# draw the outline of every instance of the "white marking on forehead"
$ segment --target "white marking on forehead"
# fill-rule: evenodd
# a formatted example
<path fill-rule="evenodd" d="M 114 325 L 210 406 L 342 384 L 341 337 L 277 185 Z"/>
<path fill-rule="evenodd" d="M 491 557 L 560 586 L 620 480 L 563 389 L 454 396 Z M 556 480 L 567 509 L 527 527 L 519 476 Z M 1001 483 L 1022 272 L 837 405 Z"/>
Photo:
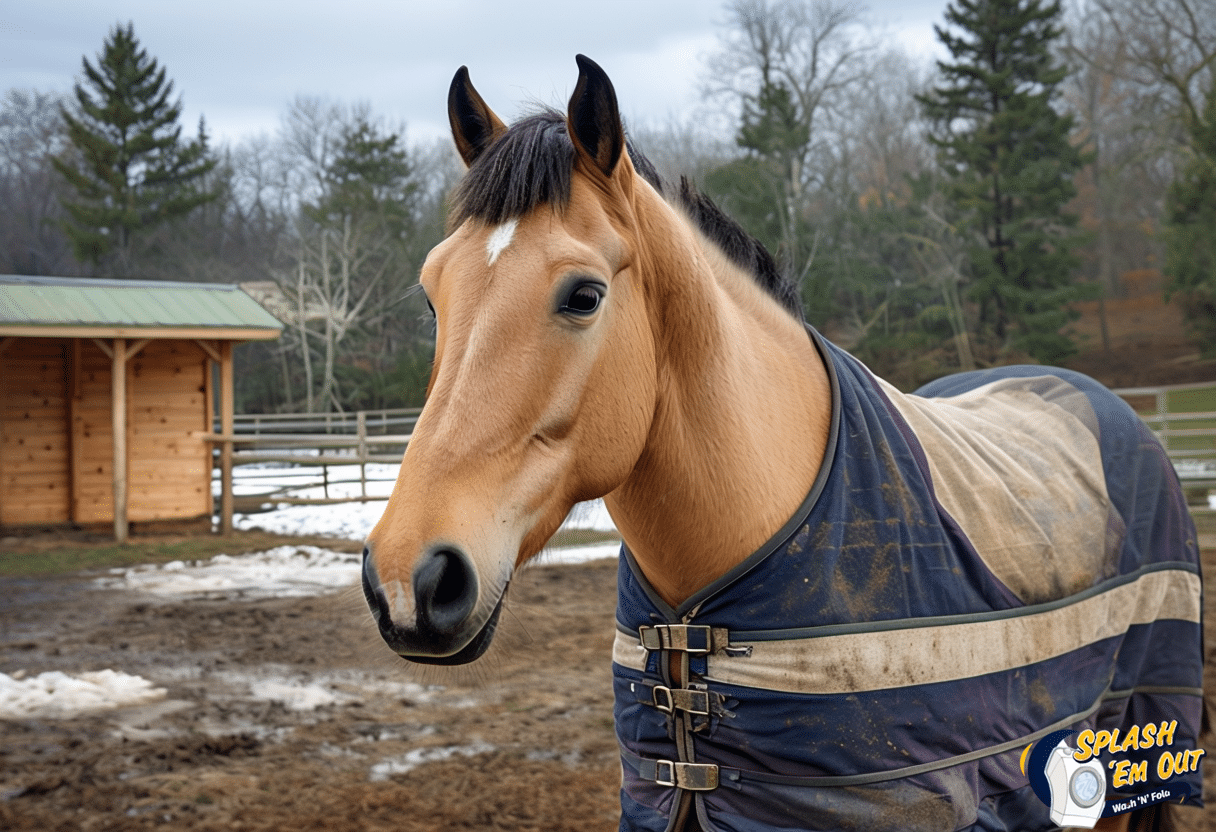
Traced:
<path fill-rule="evenodd" d="M 510 219 L 493 230 L 488 238 L 486 247 L 488 258 L 488 265 L 492 266 L 502 252 L 511 242 L 517 226 L 517 219 Z"/>

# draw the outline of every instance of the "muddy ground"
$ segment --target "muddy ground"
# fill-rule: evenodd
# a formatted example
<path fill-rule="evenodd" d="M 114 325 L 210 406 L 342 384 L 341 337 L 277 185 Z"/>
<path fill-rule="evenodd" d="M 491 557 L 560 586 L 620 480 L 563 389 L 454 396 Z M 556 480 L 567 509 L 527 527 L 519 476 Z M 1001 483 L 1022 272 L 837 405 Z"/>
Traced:
<path fill-rule="evenodd" d="M 71 719 L 0 720 L 0 828 L 7 830 L 395 830 L 615 830 L 619 765 L 611 723 L 610 670 L 615 563 L 536 567 L 516 579 L 499 637 L 477 674 L 414 670 L 386 651 L 375 634 L 358 591 L 301 600 L 158 601 L 126 591 L 93 589 L 88 575 L 51 579 L 0 579 L 0 672 L 82 671 L 110 668 L 141 676 L 168 690 L 166 699 L 147 705 Z M 1216 538 L 1206 543 L 1209 691 L 1216 691 Z M 312 709 L 294 709 L 266 697 L 266 691 L 311 688 L 341 701 Z M 1216 744 L 1208 739 L 1207 794 L 1216 797 Z M 1186 812 L 1185 829 L 1204 829 L 1204 812 Z"/>

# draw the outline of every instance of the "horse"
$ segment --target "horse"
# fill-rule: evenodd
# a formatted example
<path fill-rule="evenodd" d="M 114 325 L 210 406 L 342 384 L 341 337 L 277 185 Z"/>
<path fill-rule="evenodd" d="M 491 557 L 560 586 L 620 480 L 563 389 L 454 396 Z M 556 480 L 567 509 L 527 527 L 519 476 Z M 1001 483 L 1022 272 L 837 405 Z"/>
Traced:
<path fill-rule="evenodd" d="M 565 114 L 546 108 L 507 126 L 482 99 L 462 66 L 449 89 L 448 109 L 456 150 L 469 168 L 451 198 L 448 235 L 428 256 L 418 279 L 435 319 L 435 355 L 427 396 L 387 506 L 364 546 L 362 589 L 384 642 L 410 663 L 453 665 L 475 661 L 490 645 L 513 574 L 539 552 L 576 503 L 602 497 L 622 537 L 614 651 L 614 718 L 622 758 L 622 830 L 1055 829 L 1021 767 L 1028 745 L 1061 729 L 1106 731 L 1174 721 L 1169 751 L 1195 748 L 1202 715 L 1200 577 L 1197 538 L 1175 475 L 1156 438 L 1121 400 L 1084 375 L 1036 366 L 1002 367 L 948 377 L 905 395 L 804 323 L 798 291 L 760 244 L 686 180 L 668 186 L 626 136 L 612 82 L 596 63 L 579 55 L 579 76 Z M 1157 785 L 1154 750 L 1124 752 L 1131 765 L 1151 758 L 1143 791 Z M 1168 781 L 1201 791 L 1193 771 Z M 1127 815 L 1098 821 L 1115 828 Z"/>

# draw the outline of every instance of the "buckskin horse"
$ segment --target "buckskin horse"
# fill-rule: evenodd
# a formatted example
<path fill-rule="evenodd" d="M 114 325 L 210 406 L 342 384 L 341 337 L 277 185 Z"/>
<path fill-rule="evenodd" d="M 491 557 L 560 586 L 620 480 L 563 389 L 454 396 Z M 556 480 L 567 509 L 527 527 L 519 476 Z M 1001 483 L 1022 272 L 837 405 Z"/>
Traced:
<path fill-rule="evenodd" d="M 427 397 L 386 510 L 366 542 L 362 581 L 365 595 L 384 641 L 412 663 L 457 664 L 476 660 L 492 639 L 512 574 L 540 550 L 576 502 L 602 497 L 622 536 L 614 655 L 615 719 L 622 769 L 622 830 L 1039 829 L 1053 826 L 1018 763 L 1027 744 L 1063 728 L 1111 730 L 1176 720 L 1172 750 L 1194 748 L 1202 719 L 1200 577 L 1197 538 L 1175 475 L 1159 443 L 1125 404 L 1084 375 L 1039 367 L 1006 367 L 946 377 L 909 396 L 886 384 L 803 322 L 798 293 L 765 250 L 686 180 L 670 189 L 626 139 L 611 81 L 595 63 L 579 55 L 580 74 L 566 114 L 544 110 L 506 127 L 459 70 L 449 91 L 449 113 L 456 147 L 469 169 L 453 197 L 449 235 L 427 258 L 419 279 L 436 319 L 435 357 Z M 1157 784 L 1153 752 L 1132 750 L 1128 760 L 1152 759 L 1141 792 Z M 1200 794 L 1200 775 L 1172 778 Z"/>

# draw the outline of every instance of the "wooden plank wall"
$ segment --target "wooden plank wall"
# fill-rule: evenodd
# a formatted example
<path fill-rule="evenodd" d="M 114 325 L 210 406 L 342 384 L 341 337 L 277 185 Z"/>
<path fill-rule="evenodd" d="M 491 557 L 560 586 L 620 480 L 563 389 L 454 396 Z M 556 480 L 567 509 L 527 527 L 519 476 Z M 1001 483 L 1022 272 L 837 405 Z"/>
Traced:
<path fill-rule="evenodd" d="M 207 356 L 191 341 L 151 340 L 127 365 L 128 519 L 133 522 L 192 518 L 210 514 L 212 506 L 210 488 L 211 464 L 209 447 L 196 435 L 209 429 L 204 393 Z M 82 341 L 78 390 L 74 405 L 74 438 L 79 449 L 76 510 L 76 523 L 113 522 L 113 503 L 110 398 L 111 360 L 92 341 Z"/>
<path fill-rule="evenodd" d="M 70 454 L 68 430 L 68 361 L 72 344 L 67 340 L 18 338 L 9 343 L 0 358 L 0 525 L 50 524 L 68 522 L 70 507 Z"/>
<path fill-rule="evenodd" d="M 209 514 L 211 509 L 210 477 L 211 463 L 210 448 L 197 435 L 209 429 L 204 408 L 206 357 L 201 348 L 193 342 L 156 340 L 150 343 L 128 363 L 128 452 L 129 466 L 128 517 L 134 522 L 158 519 L 184 519 Z"/>
<path fill-rule="evenodd" d="M 0 354 L 0 525 L 113 522 L 111 390 L 111 360 L 92 340 L 14 338 Z M 134 522 L 194 518 L 212 513 L 210 448 L 197 435 L 211 430 L 206 393 L 209 358 L 193 341 L 151 340 L 127 365 L 128 519 Z"/>

